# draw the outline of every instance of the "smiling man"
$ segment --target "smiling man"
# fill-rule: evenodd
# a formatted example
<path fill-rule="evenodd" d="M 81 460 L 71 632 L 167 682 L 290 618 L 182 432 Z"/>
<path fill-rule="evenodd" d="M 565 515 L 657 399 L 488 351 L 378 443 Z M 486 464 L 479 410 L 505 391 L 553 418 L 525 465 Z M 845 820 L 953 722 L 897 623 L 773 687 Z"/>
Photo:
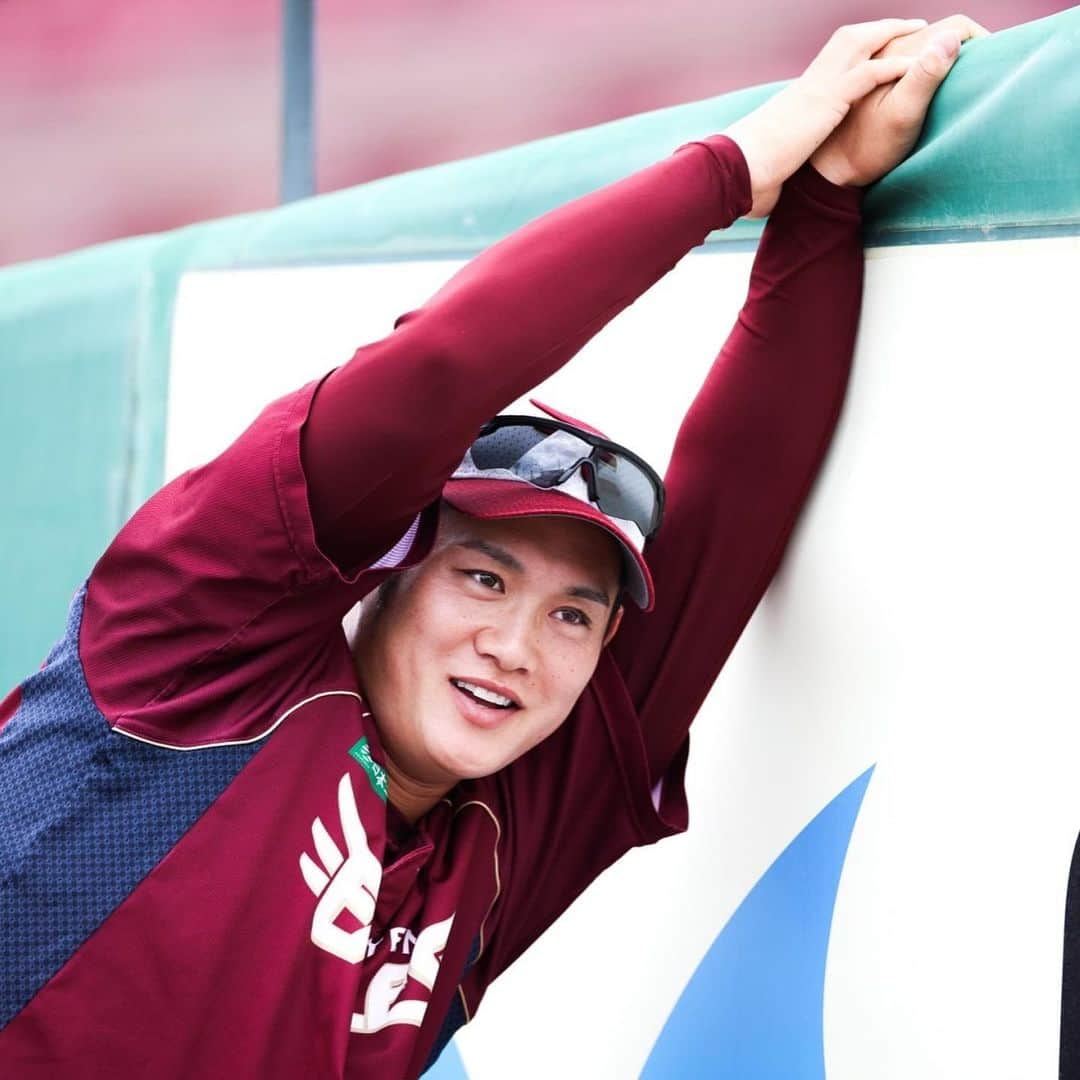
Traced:
<path fill-rule="evenodd" d="M 840 30 L 801 78 L 728 131 L 536 221 L 474 260 L 428 303 L 333 373 L 272 404 L 218 459 L 171 482 L 133 515 L 74 599 L 66 633 L 42 667 L 0 706 L 0 1025 L 0 1075 L 13 1078 L 416 1077 L 478 1007 L 487 988 L 615 858 L 687 827 L 682 779 L 689 725 L 773 573 L 841 407 L 858 314 L 862 265 L 858 189 L 894 166 L 913 146 L 929 101 L 974 26 L 963 19 L 920 33 L 920 23 L 888 20 Z M 746 212 L 772 213 L 757 255 L 746 306 L 682 425 L 664 482 L 633 452 L 563 414 L 490 418 L 573 356 L 583 343 L 696 245 Z M 342 623 L 359 602 L 363 613 L 347 635 Z"/>
<path fill-rule="evenodd" d="M 354 647 L 360 681 L 379 724 L 379 734 L 386 756 L 391 803 L 409 819 L 419 818 L 460 780 L 491 776 L 549 736 L 567 718 L 619 623 L 621 564 L 615 541 L 590 524 L 549 515 L 492 521 L 467 517 L 449 508 L 443 510 L 435 550 L 415 569 L 393 579 L 375 604 L 368 605 Z"/>

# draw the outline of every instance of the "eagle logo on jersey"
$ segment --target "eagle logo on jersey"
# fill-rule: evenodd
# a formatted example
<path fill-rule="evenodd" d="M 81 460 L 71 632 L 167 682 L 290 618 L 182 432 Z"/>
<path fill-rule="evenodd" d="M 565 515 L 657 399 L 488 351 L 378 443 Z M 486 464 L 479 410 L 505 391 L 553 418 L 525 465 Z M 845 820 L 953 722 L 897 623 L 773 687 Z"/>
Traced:
<path fill-rule="evenodd" d="M 358 809 L 352 783 L 347 773 L 338 784 L 338 809 L 346 850 L 344 855 L 318 816 L 310 827 L 318 862 L 305 851 L 298 862 L 305 882 L 318 901 L 312 918 L 311 941 L 319 948 L 351 964 L 360 964 L 375 947 L 369 943 L 382 872 L 381 863 L 371 850 Z M 354 1034 L 370 1034 L 394 1024 L 422 1024 L 428 1001 L 414 998 L 399 999 L 411 978 L 429 993 L 434 986 L 453 922 L 453 915 L 420 931 L 415 937 L 403 931 L 399 936 L 409 957 L 408 962 L 383 962 L 371 977 L 364 996 L 364 1012 L 353 1014 L 350 1027 Z M 337 919 L 347 910 L 360 926 L 349 932 L 337 925 Z"/>
<path fill-rule="evenodd" d="M 338 784 L 338 809 L 347 851 L 344 856 L 318 816 L 312 824 L 312 838 L 321 866 L 305 852 L 300 855 L 300 869 L 306 883 L 318 900 L 312 919 L 311 940 L 317 947 L 354 965 L 365 959 L 382 873 L 380 861 L 370 849 L 349 776 L 345 773 Z M 345 910 L 360 924 L 356 930 L 346 931 L 335 923 Z"/>
<path fill-rule="evenodd" d="M 446 919 L 425 928 L 415 937 L 408 963 L 384 962 L 369 982 L 364 998 L 364 1012 L 352 1014 L 351 1031 L 358 1034 L 370 1034 L 392 1024 L 411 1024 L 420 1027 L 426 1014 L 427 1002 L 439 972 L 443 951 L 447 944 L 454 918 L 453 914 Z M 419 983 L 428 993 L 422 998 L 399 999 L 409 979 Z"/>

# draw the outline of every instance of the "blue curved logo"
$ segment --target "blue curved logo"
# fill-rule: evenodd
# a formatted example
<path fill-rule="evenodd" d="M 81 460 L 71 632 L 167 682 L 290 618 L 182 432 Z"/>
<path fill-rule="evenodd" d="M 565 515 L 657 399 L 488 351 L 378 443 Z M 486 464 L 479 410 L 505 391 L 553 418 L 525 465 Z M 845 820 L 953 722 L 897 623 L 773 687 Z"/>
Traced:
<path fill-rule="evenodd" d="M 467 1075 L 459 1052 L 454 1044 L 450 1043 L 444 1049 L 433 1066 L 423 1073 L 424 1080 L 467 1080 Z"/>
<path fill-rule="evenodd" d="M 757 883 L 713 943 L 676 1004 L 642 1072 L 643 1080 L 703 1078 L 722 1080 L 823 1080 L 825 1074 L 822 1019 L 826 955 L 837 889 L 851 834 L 871 775 L 872 767 L 841 792 L 802 830 Z"/>
<path fill-rule="evenodd" d="M 842 791 L 803 829 L 756 884 L 714 942 L 679 999 L 646 1064 L 641 1080 L 697 1080 L 825 1080 L 822 1020 L 826 954 L 839 879 L 853 828 L 874 768 L 870 768 Z M 466 1080 L 467 1074 L 456 1047 L 450 1043 L 424 1080 Z"/>

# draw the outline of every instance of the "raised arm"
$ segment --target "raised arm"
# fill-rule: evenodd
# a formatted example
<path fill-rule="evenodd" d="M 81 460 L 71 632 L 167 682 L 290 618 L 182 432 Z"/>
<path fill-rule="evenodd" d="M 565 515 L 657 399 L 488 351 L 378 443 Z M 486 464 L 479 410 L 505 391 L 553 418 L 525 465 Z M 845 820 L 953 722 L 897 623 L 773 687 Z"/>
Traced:
<path fill-rule="evenodd" d="M 443 484 L 484 421 L 562 366 L 592 335 L 660 278 L 713 229 L 725 227 L 750 208 L 750 181 L 741 151 L 726 138 L 716 137 L 684 147 L 664 161 L 541 217 L 475 258 L 423 307 L 399 319 L 391 336 L 359 350 L 351 361 L 328 378 L 317 393 L 304 434 L 303 451 L 313 513 L 323 549 L 341 565 L 358 565 L 394 540 L 419 510 L 437 500 Z M 382 522 L 378 535 L 371 535 L 371 522 Z"/>
<path fill-rule="evenodd" d="M 808 166 L 786 185 L 764 233 L 754 265 L 748 298 L 735 326 L 681 426 L 665 481 L 668 495 L 665 521 L 647 556 L 655 580 L 657 603 L 652 614 L 629 609 L 611 648 L 641 715 L 653 777 L 661 775 L 774 573 L 804 499 L 825 452 L 843 400 L 860 305 L 863 261 L 860 233 L 860 192 L 834 187 Z"/>
<path fill-rule="evenodd" d="M 915 58 L 904 77 L 862 99 L 801 171 L 784 186 L 759 246 L 745 307 L 681 427 L 667 476 L 668 506 L 664 525 L 647 555 L 656 582 L 657 606 L 651 615 L 629 610 L 611 648 L 640 713 L 652 776 L 659 777 L 683 741 L 689 725 L 775 572 L 804 500 L 823 457 L 840 410 L 853 347 L 861 297 L 860 189 L 894 167 L 914 146 L 930 100 L 956 58 L 963 40 L 986 32 L 968 19 L 958 16 L 892 43 L 886 51 Z"/>
<path fill-rule="evenodd" d="M 432 503 L 482 423 L 563 365 L 592 335 L 654 283 L 706 235 L 750 210 L 766 212 L 782 184 L 840 123 L 854 101 L 909 70 L 911 57 L 873 55 L 894 37 L 926 24 L 920 20 L 887 19 L 838 30 L 801 78 L 729 129 L 731 138 L 716 137 L 684 147 L 671 158 L 542 217 L 476 258 L 421 309 L 399 320 L 393 335 L 362 350 L 319 388 L 304 435 L 303 452 L 313 514 L 321 546 L 341 566 L 359 566 L 393 542 L 420 509 Z"/>
<path fill-rule="evenodd" d="M 340 618 L 371 583 L 362 573 L 393 547 L 392 560 L 422 558 L 434 518 L 430 513 L 418 544 L 407 541 L 417 513 L 436 504 L 443 484 L 483 422 L 569 359 L 590 336 L 652 284 L 713 229 L 727 224 L 751 205 L 753 182 L 743 155 L 731 140 L 716 137 L 680 150 L 661 163 L 543 217 L 476 258 L 425 306 L 402 319 L 388 338 L 363 348 L 340 370 L 271 404 L 216 461 L 171 481 L 132 517 L 94 569 L 88 586 L 79 646 L 89 683 L 103 713 L 152 739 L 181 725 L 190 741 L 200 738 L 192 719 L 204 698 L 227 685 L 236 717 L 214 720 L 216 733 L 238 738 L 262 686 L 279 686 L 279 671 L 302 671 L 307 658 L 322 655 L 325 635 L 340 636 Z M 740 138 L 754 149 L 751 171 L 774 177 L 785 169 L 762 164 L 760 129 L 776 119 L 759 109 L 757 122 L 742 123 Z M 822 127 L 820 109 L 804 103 L 792 111 L 792 130 L 809 152 Z M 830 75 L 834 104 L 850 81 L 845 63 L 864 68 L 870 62 L 856 53 Z M 879 63 L 870 69 L 880 75 L 892 69 Z M 134 641 L 140 663 L 130 663 Z"/>

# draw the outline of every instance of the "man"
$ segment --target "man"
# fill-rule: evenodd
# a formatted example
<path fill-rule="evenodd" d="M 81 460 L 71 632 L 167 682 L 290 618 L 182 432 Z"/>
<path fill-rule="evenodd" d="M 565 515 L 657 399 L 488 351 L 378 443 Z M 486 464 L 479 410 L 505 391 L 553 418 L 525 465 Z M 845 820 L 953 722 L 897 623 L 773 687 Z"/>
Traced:
<path fill-rule="evenodd" d="M 841 29 L 800 79 L 730 130 L 533 223 L 476 259 L 421 309 L 333 374 L 271 405 L 219 459 L 168 484 L 120 532 L 73 603 L 66 637 L 10 700 L 0 740 L 0 912 L 7 940 L 0 984 L 0 1072 L 9 1077 L 416 1077 L 502 972 L 601 870 L 630 848 L 686 828 L 682 778 L 688 725 L 772 574 L 839 410 L 857 321 L 861 272 L 857 188 L 889 170 L 914 145 L 927 104 L 973 26 L 959 19 L 935 33 L 907 20 Z M 771 209 L 745 309 L 682 426 L 664 488 L 637 456 L 563 415 L 487 420 L 570 358 L 586 340 L 715 228 Z M 341 619 L 365 596 L 359 627 L 346 639 Z"/>

